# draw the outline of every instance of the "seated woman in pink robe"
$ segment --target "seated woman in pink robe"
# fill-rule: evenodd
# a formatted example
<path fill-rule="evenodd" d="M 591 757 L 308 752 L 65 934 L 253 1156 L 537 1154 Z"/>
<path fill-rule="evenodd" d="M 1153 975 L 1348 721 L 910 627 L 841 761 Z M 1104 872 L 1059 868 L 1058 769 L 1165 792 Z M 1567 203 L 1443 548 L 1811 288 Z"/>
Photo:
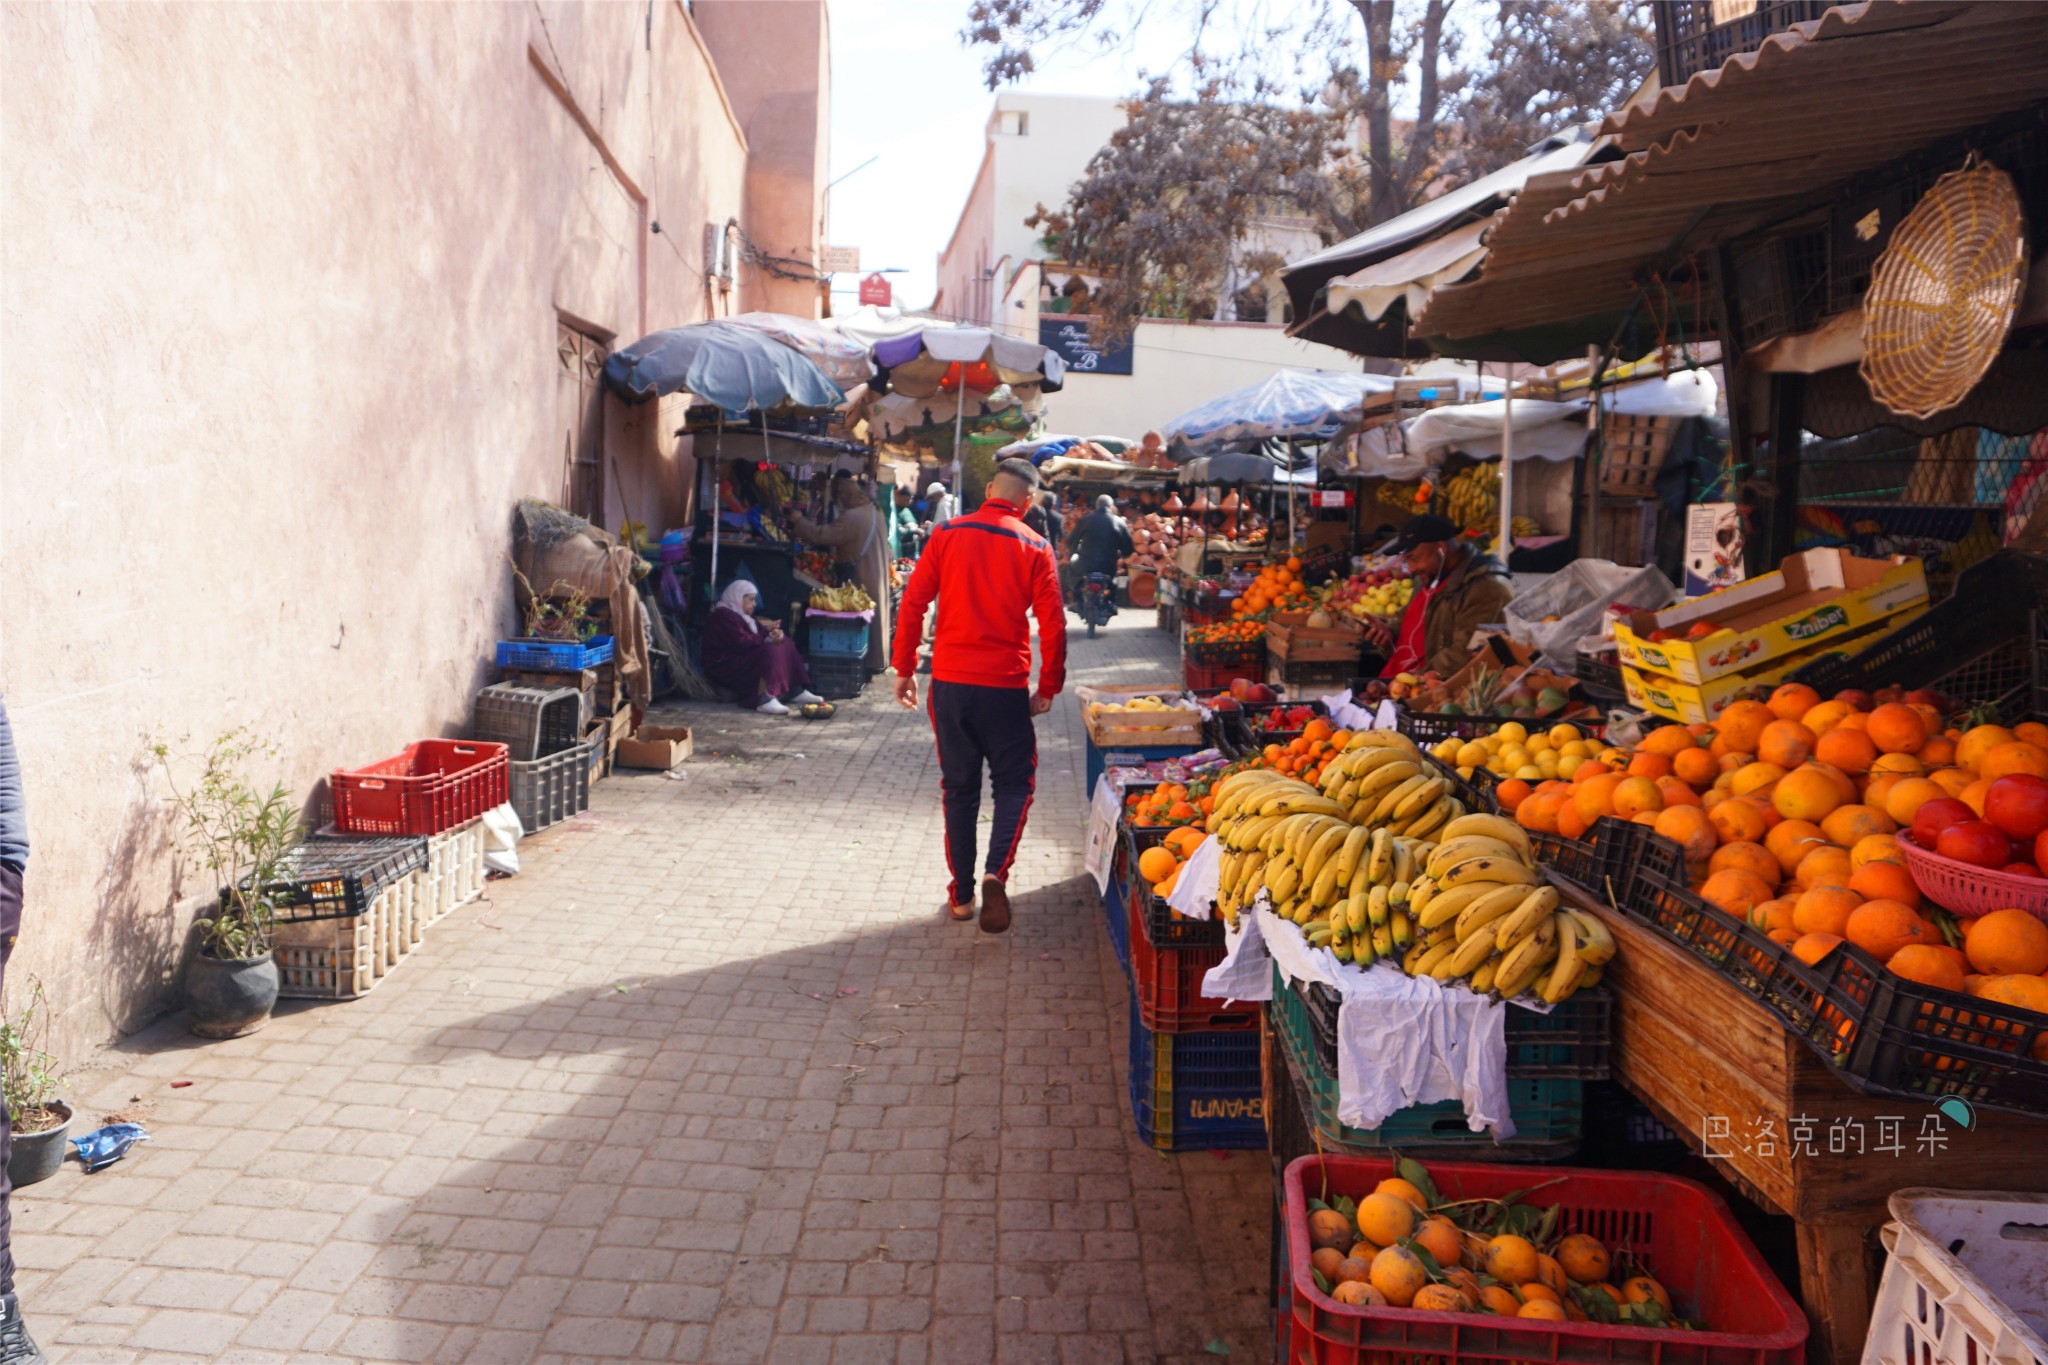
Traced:
<path fill-rule="evenodd" d="M 774 624 L 763 624 L 754 617 L 759 595 L 753 582 L 741 579 L 728 585 L 701 632 L 701 660 L 704 673 L 718 686 L 736 693 L 741 704 L 771 715 L 786 715 L 790 706 L 814 703 L 823 699 L 808 690 L 809 674 L 793 640 Z"/>

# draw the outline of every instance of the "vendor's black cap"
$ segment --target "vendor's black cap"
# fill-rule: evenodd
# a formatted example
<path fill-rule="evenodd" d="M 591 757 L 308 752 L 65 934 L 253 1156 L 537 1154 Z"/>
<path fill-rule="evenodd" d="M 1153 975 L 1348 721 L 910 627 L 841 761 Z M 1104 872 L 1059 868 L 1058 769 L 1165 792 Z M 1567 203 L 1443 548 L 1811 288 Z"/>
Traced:
<path fill-rule="evenodd" d="M 1028 487 L 1035 488 L 1040 486 L 1041 481 L 1038 469 L 1027 460 L 1020 458 L 1011 458 L 1000 461 L 996 472 L 1010 475 L 1023 481 Z"/>
<path fill-rule="evenodd" d="M 1459 528 L 1446 518 L 1433 514 L 1423 514 L 1412 519 L 1402 527 L 1393 544 L 1394 552 L 1405 552 L 1421 544 L 1451 541 L 1459 535 Z"/>

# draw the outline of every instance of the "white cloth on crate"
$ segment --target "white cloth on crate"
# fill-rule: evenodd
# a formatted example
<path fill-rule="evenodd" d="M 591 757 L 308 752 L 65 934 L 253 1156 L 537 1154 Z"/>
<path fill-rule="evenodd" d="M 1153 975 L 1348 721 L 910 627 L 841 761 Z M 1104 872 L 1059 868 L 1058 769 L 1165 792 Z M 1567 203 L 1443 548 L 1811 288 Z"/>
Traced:
<path fill-rule="evenodd" d="M 1205 974 L 1201 991 L 1209 998 L 1227 1001 L 1263 1002 L 1271 999 L 1272 972 L 1258 917 L 1253 912 L 1239 915 L 1236 929 L 1225 928 L 1225 958 Z"/>
<path fill-rule="evenodd" d="M 1350 1126 L 1372 1130 L 1402 1108 L 1460 1100 L 1472 1132 L 1491 1130 L 1497 1142 L 1515 1136 L 1506 1086 L 1505 1006 L 1501 1002 L 1425 978 L 1410 978 L 1391 965 L 1362 970 L 1340 963 L 1328 949 L 1312 948 L 1298 929 L 1262 906 L 1256 913 L 1260 945 L 1285 980 L 1322 982 L 1338 991 L 1338 1118 Z M 1217 994 L 1205 978 L 1204 993 Z M 1239 965 L 1240 981 L 1251 967 Z"/>
<path fill-rule="evenodd" d="M 1172 893 L 1167 900 L 1169 907 L 1187 918 L 1205 921 L 1210 919 L 1219 888 L 1221 847 L 1219 839 L 1211 838 L 1203 841 L 1181 867 Z"/>

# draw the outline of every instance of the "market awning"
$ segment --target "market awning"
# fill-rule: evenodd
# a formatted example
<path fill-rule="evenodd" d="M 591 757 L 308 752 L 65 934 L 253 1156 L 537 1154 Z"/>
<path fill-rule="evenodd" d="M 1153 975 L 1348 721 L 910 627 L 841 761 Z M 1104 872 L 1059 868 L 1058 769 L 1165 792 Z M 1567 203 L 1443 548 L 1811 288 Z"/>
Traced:
<path fill-rule="evenodd" d="M 1396 381 L 1389 376 L 1312 370 L 1280 369 L 1258 383 L 1219 396 L 1179 416 L 1160 429 L 1169 451 L 1177 461 L 1255 446 L 1269 440 L 1327 440 L 1361 417 L 1367 408 L 1391 402 Z"/>
<path fill-rule="evenodd" d="M 1478 246 L 1477 233 L 1532 176 L 1571 172 L 1605 150 L 1581 129 L 1573 129 L 1540 143 L 1528 156 L 1346 240 L 1288 265 L 1282 272 L 1296 320 L 1288 334 L 1365 355 L 1395 358 L 1430 354 L 1410 338 L 1407 322 L 1434 284 L 1464 277 L 1471 269 L 1445 273 L 1455 259 L 1443 259 L 1431 251 L 1440 238 L 1458 237 L 1461 256 Z M 1423 290 L 1419 298 L 1407 298 L 1404 291 L 1371 308 L 1363 298 L 1337 297 L 1338 284 L 1370 271 L 1371 277 L 1362 287 L 1383 288 L 1416 284 Z M 1403 303 L 1400 311 L 1390 311 L 1397 297 Z"/>
<path fill-rule="evenodd" d="M 2048 26 L 2038 5 L 1956 0 L 1844 5 L 1767 39 L 1760 48 L 1609 117 L 1600 129 L 1624 155 L 1559 176 L 1531 176 L 1492 232 L 1477 280 L 1438 288 L 1414 323 L 1414 331 L 1446 354 L 1513 354 L 1528 361 L 1550 362 L 1606 341 L 1637 298 L 1637 280 L 1679 262 L 1690 252 L 1751 231 L 1836 184 L 2042 99 L 2048 62 Z"/>
<path fill-rule="evenodd" d="M 1491 217 L 1455 228 L 1419 246 L 1348 275 L 1336 277 L 1328 285 L 1327 310 L 1335 315 L 1356 308 L 1366 321 L 1379 322 L 1393 304 L 1404 301 L 1411 315 L 1420 311 L 1434 287 L 1461 279 L 1480 263 L 1485 254 L 1482 237 L 1493 221 Z"/>

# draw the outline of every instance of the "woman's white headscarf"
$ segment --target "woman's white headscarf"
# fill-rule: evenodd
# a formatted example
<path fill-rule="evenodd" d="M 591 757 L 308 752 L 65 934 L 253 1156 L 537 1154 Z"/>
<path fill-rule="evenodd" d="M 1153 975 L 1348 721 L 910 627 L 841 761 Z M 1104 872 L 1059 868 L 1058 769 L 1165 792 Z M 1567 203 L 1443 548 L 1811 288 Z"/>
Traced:
<path fill-rule="evenodd" d="M 744 599 L 749 596 L 758 597 L 758 590 L 752 582 L 744 579 L 736 579 L 724 590 L 715 609 L 729 610 L 740 617 L 754 634 L 761 633 L 760 623 L 744 609 Z"/>

